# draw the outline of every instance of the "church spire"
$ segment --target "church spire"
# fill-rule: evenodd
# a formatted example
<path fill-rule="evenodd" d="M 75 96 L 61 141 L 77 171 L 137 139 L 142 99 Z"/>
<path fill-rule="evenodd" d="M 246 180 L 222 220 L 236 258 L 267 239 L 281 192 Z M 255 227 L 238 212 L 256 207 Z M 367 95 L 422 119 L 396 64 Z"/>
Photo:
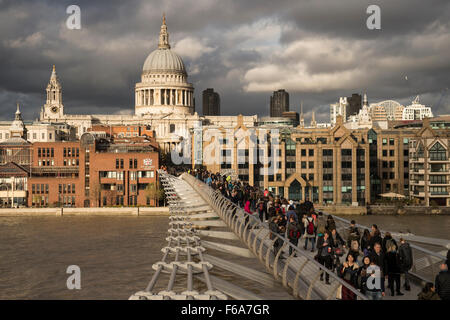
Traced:
<path fill-rule="evenodd" d="M 317 123 L 315 117 L 315 111 L 312 111 L 311 127 L 317 127 Z"/>
<path fill-rule="evenodd" d="M 161 26 L 159 40 L 158 48 L 161 49 L 170 49 L 169 38 L 169 34 L 167 30 L 167 28 L 165 14 L 163 14 L 163 23 Z"/>
<path fill-rule="evenodd" d="M 304 127 L 305 125 L 304 121 L 303 108 L 303 103 L 301 100 L 301 104 L 300 109 L 301 110 L 300 115 L 300 127 Z"/>

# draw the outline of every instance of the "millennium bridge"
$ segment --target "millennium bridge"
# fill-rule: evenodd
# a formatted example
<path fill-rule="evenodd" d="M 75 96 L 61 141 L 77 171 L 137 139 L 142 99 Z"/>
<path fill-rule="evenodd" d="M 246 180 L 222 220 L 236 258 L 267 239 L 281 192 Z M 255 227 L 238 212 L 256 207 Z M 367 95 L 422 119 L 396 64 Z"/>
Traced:
<path fill-rule="evenodd" d="M 270 231 L 267 223 L 261 222 L 257 215 L 250 215 L 217 192 L 192 176 L 186 173 L 177 178 L 160 169 L 159 174 L 169 206 L 170 219 L 166 246 L 162 248 L 162 259 L 152 265 L 154 273 L 145 289 L 132 295 L 129 300 L 223 300 L 227 299 L 248 300 L 279 299 L 335 300 L 343 285 L 355 294 L 358 300 L 367 300 L 366 296 L 314 259 L 314 254 L 300 246 L 294 246 L 281 235 Z M 441 264 L 446 260 L 445 255 L 450 245 L 448 240 L 423 237 L 407 234 L 390 233 L 397 240 L 402 237 L 409 242 L 413 253 L 413 266 L 410 272 L 413 278 L 411 282 L 411 291 L 404 292 L 405 296 L 384 296 L 385 300 L 397 299 L 408 300 L 416 300 L 424 282 L 433 282 Z M 336 222 L 336 229 L 343 236 L 350 225 L 350 221 L 333 215 Z M 273 245 L 278 237 L 285 243 L 275 255 Z M 322 273 L 329 274 L 330 281 L 329 285 L 319 279 Z M 230 281 L 230 274 L 234 275 L 240 281 Z M 368 228 L 358 224 L 357 228 Z M 289 246 L 293 249 L 289 256 Z M 252 284 L 258 284 L 257 290 Z"/>

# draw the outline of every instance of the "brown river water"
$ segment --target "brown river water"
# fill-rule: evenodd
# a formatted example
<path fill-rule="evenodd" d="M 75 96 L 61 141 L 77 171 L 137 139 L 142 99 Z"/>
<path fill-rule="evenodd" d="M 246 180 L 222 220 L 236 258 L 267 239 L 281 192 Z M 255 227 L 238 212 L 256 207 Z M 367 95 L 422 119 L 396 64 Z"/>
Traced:
<path fill-rule="evenodd" d="M 165 240 L 168 222 L 168 217 L 0 217 L 0 299 L 127 299 L 134 293 L 145 288 L 153 273 L 152 264 L 160 260 L 162 256 L 161 248 L 167 244 Z M 450 239 L 450 216 L 358 216 L 353 218 L 360 224 L 368 225 L 375 223 L 384 230 L 411 232 L 418 235 Z M 81 290 L 67 290 L 66 281 L 69 276 L 66 272 L 68 265 L 78 265 L 81 270 Z M 245 287 L 251 287 L 255 285 L 229 275 L 228 280 Z M 230 257 L 231 261 L 238 262 L 240 258 Z M 184 283 L 177 283 L 181 288 Z"/>

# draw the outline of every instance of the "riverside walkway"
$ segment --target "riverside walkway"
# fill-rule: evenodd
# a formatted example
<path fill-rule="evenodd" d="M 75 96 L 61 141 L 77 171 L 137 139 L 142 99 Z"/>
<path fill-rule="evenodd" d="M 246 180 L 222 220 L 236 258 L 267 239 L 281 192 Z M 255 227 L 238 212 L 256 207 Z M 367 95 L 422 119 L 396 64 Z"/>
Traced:
<path fill-rule="evenodd" d="M 302 246 L 295 247 L 278 234 L 274 234 L 257 218 L 248 214 L 202 182 L 187 174 L 177 177 L 172 176 L 160 170 L 160 177 L 169 204 L 170 218 L 167 241 L 168 245 L 162 249 L 162 260 L 153 264 L 154 273 L 145 290 L 134 293 L 129 299 L 158 300 L 162 299 L 195 300 L 236 299 L 258 300 L 263 299 L 293 299 L 334 300 L 343 285 L 355 293 L 358 300 L 366 300 L 366 297 L 335 274 L 315 261 L 311 252 L 303 250 Z M 417 299 L 417 294 L 420 290 L 420 281 L 433 281 L 439 265 L 445 258 L 440 254 L 413 244 L 414 258 L 413 274 L 419 281 L 413 282 L 411 291 L 403 297 L 385 295 L 385 299 Z M 274 256 L 273 243 L 278 236 L 285 243 L 279 253 Z M 350 223 L 346 220 L 335 216 L 338 229 L 346 228 Z M 238 285 L 229 281 L 229 277 L 223 276 L 231 273 L 243 280 Z M 330 275 L 330 285 L 319 280 L 320 276 L 324 271 Z M 264 290 L 251 290 L 251 283 L 258 283 Z M 239 264 L 226 259 L 232 255 L 241 259 Z M 290 245 L 293 249 L 293 255 L 288 254 Z"/>

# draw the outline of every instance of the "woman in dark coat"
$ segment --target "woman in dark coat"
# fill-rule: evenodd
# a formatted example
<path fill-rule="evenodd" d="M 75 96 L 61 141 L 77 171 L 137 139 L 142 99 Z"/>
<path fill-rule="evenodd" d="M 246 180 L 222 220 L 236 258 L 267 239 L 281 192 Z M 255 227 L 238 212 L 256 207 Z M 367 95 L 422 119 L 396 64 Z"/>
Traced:
<path fill-rule="evenodd" d="M 375 244 L 378 243 L 382 246 L 383 241 L 381 235 L 381 234 L 376 224 L 372 225 L 372 230 L 370 240 L 369 242 L 370 246 L 370 250 L 373 251 L 374 249 Z"/>
<path fill-rule="evenodd" d="M 398 252 L 397 254 L 396 246 L 392 244 L 392 245 L 387 247 L 387 252 L 385 256 L 386 262 L 386 274 L 388 275 L 388 279 L 389 287 L 391 291 L 391 295 L 394 296 L 394 282 L 396 287 L 396 292 L 398 296 L 402 296 L 404 294 L 400 292 L 400 279 L 401 269 L 399 263 Z"/>
<path fill-rule="evenodd" d="M 336 229 L 336 224 L 333 217 L 331 216 L 333 215 L 329 215 L 327 219 L 326 225 L 325 227 L 328 232 L 330 232 L 334 229 Z"/>
<path fill-rule="evenodd" d="M 367 270 L 370 265 L 371 261 L 369 256 L 365 256 L 363 259 L 363 263 L 361 267 L 359 268 L 358 281 L 358 285 L 360 289 L 361 293 L 365 294 L 367 287 L 367 280 L 369 276 L 369 275 L 367 272 Z"/>
<path fill-rule="evenodd" d="M 357 283 L 359 271 L 359 267 L 355 260 L 355 259 L 352 253 L 349 253 L 339 273 L 345 282 L 351 285 L 352 287 L 357 288 Z M 346 287 L 342 285 L 342 300 L 356 300 L 357 298 L 356 294 Z"/>
<path fill-rule="evenodd" d="M 363 233 L 363 235 L 361 239 L 361 249 L 363 252 L 365 257 L 366 256 L 367 256 L 369 252 L 370 248 L 370 233 L 368 229 L 365 229 Z"/>

